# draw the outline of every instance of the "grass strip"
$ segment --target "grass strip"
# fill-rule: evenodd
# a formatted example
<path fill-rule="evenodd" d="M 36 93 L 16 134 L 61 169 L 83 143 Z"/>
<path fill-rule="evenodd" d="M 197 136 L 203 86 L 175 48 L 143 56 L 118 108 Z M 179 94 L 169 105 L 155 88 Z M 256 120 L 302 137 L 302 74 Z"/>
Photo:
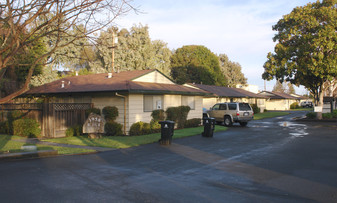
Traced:
<path fill-rule="evenodd" d="M 290 114 L 289 112 L 266 112 L 262 113 L 254 114 L 254 120 L 258 120 L 266 118 L 270 118 L 275 117 L 282 116 Z"/>

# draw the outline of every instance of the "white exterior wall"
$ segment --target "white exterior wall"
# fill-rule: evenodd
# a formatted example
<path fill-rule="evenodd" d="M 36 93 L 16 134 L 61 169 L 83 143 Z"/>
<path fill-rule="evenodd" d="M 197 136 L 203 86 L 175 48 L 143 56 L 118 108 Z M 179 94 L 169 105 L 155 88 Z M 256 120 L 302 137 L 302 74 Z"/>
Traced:
<path fill-rule="evenodd" d="M 274 99 L 272 100 L 266 100 L 266 109 L 269 110 L 288 110 L 290 109 L 290 105 L 294 102 L 295 102 L 294 100 L 284 99 Z"/>
<path fill-rule="evenodd" d="M 129 116 L 127 132 L 132 125 L 133 124 L 140 121 L 149 123 L 151 120 L 151 113 L 153 112 L 144 112 L 144 98 L 143 94 L 130 94 L 129 97 L 128 110 L 129 108 Z"/>
<path fill-rule="evenodd" d="M 193 110 L 191 109 L 188 115 L 187 119 L 198 118 L 202 118 L 202 114 L 203 112 L 202 107 L 203 109 L 203 97 L 199 96 L 195 96 L 195 109 Z"/>
<path fill-rule="evenodd" d="M 175 84 L 172 81 L 157 71 L 154 71 L 152 72 L 138 78 L 137 78 L 132 81 L 139 82 L 143 82 L 158 83 L 171 84 Z"/>

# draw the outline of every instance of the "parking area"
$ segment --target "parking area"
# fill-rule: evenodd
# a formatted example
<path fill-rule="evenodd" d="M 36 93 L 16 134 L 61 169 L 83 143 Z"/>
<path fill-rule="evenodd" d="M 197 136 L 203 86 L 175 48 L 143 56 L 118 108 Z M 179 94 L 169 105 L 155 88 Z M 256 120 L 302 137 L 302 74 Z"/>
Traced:
<path fill-rule="evenodd" d="M 302 123 L 296 122 L 291 118 L 302 116 L 304 112 L 297 112 L 287 116 L 250 122 L 247 127 L 233 126 L 228 131 L 217 133 L 211 138 L 204 137 L 200 135 L 176 140 L 169 146 L 163 146 L 156 143 L 127 149 L 117 150 L 82 156 L 69 156 L 18 161 L 6 161 L 0 162 L 0 193 L 2 201 L 7 202 L 153 202 L 337 202 L 337 137 L 336 133 L 337 127 L 335 123 Z"/>

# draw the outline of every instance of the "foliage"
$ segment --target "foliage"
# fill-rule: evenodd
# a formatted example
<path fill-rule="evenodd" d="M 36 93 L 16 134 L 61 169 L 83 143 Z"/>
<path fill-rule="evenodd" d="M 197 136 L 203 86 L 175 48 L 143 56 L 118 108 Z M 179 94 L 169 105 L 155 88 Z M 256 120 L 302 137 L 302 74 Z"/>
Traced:
<path fill-rule="evenodd" d="M 290 109 L 296 109 L 300 108 L 299 104 L 297 103 L 299 102 L 295 102 L 290 105 Z"/>
<path fill-rule="evenodd" d="M 33 86 L 40 86 L 45 84 L 48 83 L 52 82 L 58 79 L 60 79 L 59 78 L 58 74 L 56 70 L 53 70 L 51 66 L 46 66 L 42 68 L 42 73 L 34 76 L 32 76 L 30 84 Z"/>
<path fill-rule="evenodd" d="M 161 124 L 158 123 L 160 122 L 153 120 L 151 120 L 150 125 L 151 133 L 154 133 L 161 132 Z"/>
<path fill-rule="evenodd" d="M 66 136 L 69 137 L 74 136 L 78 136 L 82 135 L 83 130 L 82 132 L 82 130 L 83 126 L 81 125 L 77 125 L 67 128 L 66 132 Z"/>
<path fill-rule="evenodd" d="M 307 118 L 311 119 L 315 119 L 317 117 L 317 113 L 315 112 L 308 112 L 306 115 Z"/>
<path fill-rule="evenodd" d="M 13 122 L 13 134 L 19 136 L 27 137 L 31 138 L 36 137 L 40 137 L 41 135 L 41 130 L 39 124 L 36 120 L 27 118 L 21 118 L 23 119 L 18 119 Z"/>
<path fill-rule="evenodd" d="M 114 121 L 118 116 L 119 115 L 118 108 L 114 106 L 107 106 L 102 109 L 102 113 L 103 113 L 106 120 L 107 121 Z"/>
<path fill-rule="evenodd" d="M 207 48 L 203 46 L 190 45 L 188 46 L 184 46 L 181 48 L 177 49 L 175 53 L 171 57 L 171 75 L 175 82 L 179 84 L 188 83 L 200 83 L 209 85 L 213 85 L 224 86 L 226 82 L 221 72 L 220 67 L 219 61 L 218 57 Z"/>
<path fill-rule="evenodd" d="M 154 121 L 161 121 L 165 120 L 165 114 L 164 110 L 160 109 L 156 110 L 153 110 L 151 114 L 151 118 L 152 117 Z"/>
<path fill-rule="evenodd" d="M 334 117 L 332 118 L 337 118 L 337 109 L 335 110 L 333 110 L 332 116 Z"/>
<path fill-rule="evenodd" d="M 333 118 L 333 115 L 330 113 L 323 113 L 322 115 L 323 119 L 329 119 Z"/>
<path fill-rule="evenodd" d="M 7 121 L 4 121 L 0 122 L 0 133 L 6 134 L 10 134 L 9 129 L 9 122 Z"/>
<path fill-rule="evenodd" d="M 85 110 L 85 114 L 87 118 L 90 114 L 90 113 L 94 113 L 100 115 L 101 115 L 101 110 L 98 108 L 92 108 Z"/>
<path fill-rule="evenodd" d="M 14 129 L 13 125 L 14 121 L 23 117 L 23 113 L 21 111 L 15 110 L 13 111 L 12 111 L 7 114 L 8 128 L 8 133 L 12 135 L 13 135 L 14 131 Z"/>
<path fill-rule="evenodd" d="M 187 118 L 189 112 L 191 108 L 188 106 L 180 106 L 178 107 L 171 107 L 167 108 L 166 112 L 167 118 L 165 119 L 173 121 L 178 124 L 177 125 L 178 128 L 184 128 Z"/>
<path fill-rule="evenodd" d="M 282 83 L 278 80 L 277 80 L 272 90 L 274 92 L 278 92 L 285 93 L 286 91 L 286 89 L 285 84 L 287 83 Z"/>
<path fill-rule="evenodd" d="M 337 43 L 336 45 L 337 37 L 336 27 L 337 21 L 337 2 L 334 0 L 324 0 L 313 3 L 309 3 L 305 6 L 301 7 L 296 7 L 290 14 L 283 16 L 273 28 L 277 33 L 273 40 L 278 42 L 275 47 L 275 53 L 268 53 L 268 59 L 264 66 L 265 71 L 261 77 L 268 80 L 275 78 L 281 81 L 289 81 L 293 84 L 305 86 L 314 96 L 316 102 L 319 101 L 322 105 L 323 89 L 323 84 L 327 81 L 331 81 L 337 77 Z"/>
<path fill-rule="evenodd" d="M 123 125 L 120 124 L 113 121 L 107 121 L 104 127 L 105 132 L 107 136 L 118 136 L 123 135 L 122 129 Z"/>
<path fill-rule="evenodd" d="M 168 49 L 167 44 L 159 40 L 151 41 L 148 30 L 148 26 L 144 26 L 140 24 L 139 26 L 134 26 L 129 29 L 121 29 L 118 33 L 117 28 L 113 27 L 110 28 L 106 31 L 102 31 L 97 42 L 98 45 L 97 54 L 99 57 L 101 66 L 107 71 L 111 71 L 112 65 L 112 51 L 111 47 L 113 42 L 112 43 L 112 38 L 113 32 L 117 33 L 118 38 L 118 42 L 116 45 L 117 49 L 114 49 L 114 53 L 115 58 L 114 65 L 117 70 L 121 71 L 130 70 L 157 69 L 164 73 L 168 75 L 170 71 L 170 57 L 173 53 Z"/>
<path fill-rule="evenodd" d="M 260 108 L 256 105 L 258 104 L 250 104 L 253 110 L 254 114 L 256 114 L 260 113 Z"/>
<path fill-rule="evenodd" d="M 187 120 L 185 124 L 185 128 L 197 127 L 200 126 L 201 122 L 201 119 L 199 118 L 195 118 Z"/>
<path fill-rule="evenodd" d="M 70 0 L 65 0 L 60 3 L 55 3 L 55 0 L 44 0 L 42 4 L 40 0 L 30 0 L 29 2 L 13 1 L 7 1 L 7 3 L 1 3 L 1 16 L 0 31 L 1 29 L 0 42 L 1 46 L 0 53 L 0 72 L 9 67 L 20 67 L 19 73 L 24 75 L 24 84 L 20 85 L 20 89 L 13 93 L 0 99 L 0 103 L 4 103 L 27 91 L 29 87 L 30 80 L 35 70 L 48 63 L 54 63 L 59 64 L 57 57 L 62 56 L 72 57 L 72 52 L 66 52 L 62 54 L 55 54 L 59 50 L 67 50 L 67 47 L 71 45 L 82 47 L 82 49 L 86 49 L 86 44 L 81 44 L 77 42 L 81 39 L 92 37 L 95 32 L 113 24 L 117 17 L 126 13 L 131 10 L 135 10 L 131 3 L 127 3 L 123 0 L 109 1 L 97 1 L 89 2 L 85 0 L 72 1 Z M 74 58 L 79 58 L 86 55 L 76 53 Z M 105 16 L 101 19 L 99 16 Z M 44 52 L 44 46 L 47 47 Z"/>
<path fill-rule="evenodd" d="M 236 87 L 237 84 L 246 84 L 247 82 L 247 78 L 245 78 L 243 73 L 242 72 L 242 68 L 240 64 L 235 62 L 230 61 L 227 55 L 225 54 L 221 54 L 217 57 L 219 58 L 220 66 L 221 71 L 223 75 L 224 76 L 228 86 L 231 87 Z"/>
<path fill-rule="evenodd" d="M 132 136 L 137 136 L 141 135 L 148 134 L 151 132 L 151 127 L 149 123 L 145 123 L 145 122 L 144 122 L 141 121 L 137 122 L 131 125 L 131 127 L 129 133 Z"/>

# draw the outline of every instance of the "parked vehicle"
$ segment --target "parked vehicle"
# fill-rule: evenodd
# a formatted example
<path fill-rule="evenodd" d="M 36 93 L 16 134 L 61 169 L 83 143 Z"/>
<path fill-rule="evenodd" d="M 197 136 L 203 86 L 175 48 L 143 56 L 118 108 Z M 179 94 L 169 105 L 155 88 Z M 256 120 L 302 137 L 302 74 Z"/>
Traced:
<path fill-rule="evenodd" d="M 308 108 L 312 108 L 313 107 L 313 103 L 310 101 L 305 101 L 301 102 L 301 107 L 306 108 L 307 107 Z"/>
<path fill-rule="evenodd" d="M 225 126 L 231 126 L 234 122 L 240 123 L 241 126 L 246 126 L 249 121 L 253 119 L 254 112 L 253 111 L 251 107 L 248 103 L 241 103 L 235 102 L 237 103 L 218 103 L 213 106 L 208 112 L 207 110 L 207 116 L 215 118 L 215 119 L 218 124 L 223 122 Z"/>

